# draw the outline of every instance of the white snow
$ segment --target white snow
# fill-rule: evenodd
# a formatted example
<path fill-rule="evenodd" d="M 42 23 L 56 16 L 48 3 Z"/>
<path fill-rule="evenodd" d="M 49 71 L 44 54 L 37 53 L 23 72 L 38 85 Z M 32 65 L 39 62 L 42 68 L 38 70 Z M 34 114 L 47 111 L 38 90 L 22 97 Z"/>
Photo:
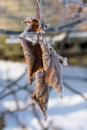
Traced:
<path fill-rule="evenodd" d="M 40 116 L 40 118 L 44 126 L 49 126 L 49 123 L 52 122 L 51 125 L 62 129 L 65 130 L 87 130 L 87 101 L 86 101 L 80 96 L 72 92 L 64 86 L 64 97 L 62 100 L 59 96 L 56 91 L 52 89 L 50 92 L 50 94 L 48 106 L 48 112 L 47 114 L 48 118 L 46 122 L 44 120 L 42 114 L 38 111 L 40 110 L 36 109 L 38 112 Z M 87 80 L 83 80 L 80 78 L 87 78 L 87 68 L 85 67 L 67 66 L 68 67 L 64 67 L 63 72 L 64 81 L 74 89 L 75 89 L 81 93 L 87 98 Z M 26 64 L 25 63 L 11 62 L 0 61 L 0 91 L 3 87 L 3 86 L 7 84 L 7 79 L 14 81 L 24 72 L 26 68 Z M 17 115 L 21 122 L 22 122 L 27 126 L 26 130 L 41 130 L 41 126 L 39 125 L 38 121 L 34 116 L 31 110 L 32 109 L 28 109 L 17 113 L 14 113 Z M 13 112 L 16 108 L 16 105 L 14 101 L 12 96 L 10 96 L 4 99 L 5 100 L 0 101 L 0 111 L 5 110 L 3 109 L 9 110 Z M 5 126 L 4 130 L 21 130 L 21 129 L 16 120 L 9 114 L 8 113 L 5 117 L 6 126 Z M 27 103 L 31 103 L 31 101 L 29 97 L 27 101 L 23 100 L 28 96 L 28 93 L 23 91 L 19 91 L 16 95 L 18 99 L 19 108 L 23 108 L 26 107 Z M 25 83 L 28 79 L 26 74 L 22 80 L 17 83 L 20 85 L 21 85 Z M 12 87 L 16 88 L 16 85 Z M 80 79 L 77 80 L 78 76 Z M 51 130 L 53 129 L 48 129 Z"/>
<path fill-rule="evenodd" d="M 25 70 L 26 68 L 25 67 L 26 65 L 24 63 L 20 64 L 19 62 L 15 62 L 15 63 L 7 61 L 8 62 L 2 61 L 0 61 L 0 79 L 5 80 L 9 79 L 8 78 L 13 80 L 14 79 L 18 78 Z"/>

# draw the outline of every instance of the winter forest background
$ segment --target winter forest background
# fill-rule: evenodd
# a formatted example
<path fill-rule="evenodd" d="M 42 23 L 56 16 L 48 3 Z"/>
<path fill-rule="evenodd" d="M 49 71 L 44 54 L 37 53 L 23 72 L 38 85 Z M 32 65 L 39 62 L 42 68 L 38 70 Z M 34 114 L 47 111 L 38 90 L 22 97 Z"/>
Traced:
<path fill-rule="evenodd" d="M 35 86 L 35 82 L 31 88 L 28 83 L 27 73 L 25 60 L 22 47 L 21 48 L 20 42 L 18 37 L 24 29 L 21 23 L 24 19 L 30 16 L 35 16 L 36 0 L 0 0 L 0 130 L 87 130 L 87 0 L 42 0 L 43 6 L 44 17 L 45 21 L 48 25 L 48 29 L 46 31 L 46 36 L 48 43 L 52 45 L 57 52 L 61 55 L 68 58 L 68 66 L 63 67 L 63 74 L 64 96 L 62 100 L 57 93 L 50 86 L 50 94 L 48 106 L 48 110 L 47 114 L 48 116 L 47 121 L 44 121 L 42 115 L 32 102 L 30 98 L 32 91 Z"/>

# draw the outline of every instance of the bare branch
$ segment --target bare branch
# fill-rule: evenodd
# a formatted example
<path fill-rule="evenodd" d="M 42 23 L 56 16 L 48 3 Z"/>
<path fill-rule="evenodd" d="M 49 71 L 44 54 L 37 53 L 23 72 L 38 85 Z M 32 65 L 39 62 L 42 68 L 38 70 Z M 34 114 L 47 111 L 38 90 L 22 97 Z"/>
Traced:
<path fill-rule="evenodd" d="M 87 7 L 87 4 L 82 3 L 81 0 L 59 0 L 62 2 L 67 5 L 67 4 L 72 3 L 78 4 L 80 7 Z"/>
<path fill-rule="evenodd" d="M 72 27 L 81 23 L 86 20 L 87 20 L 86 16 L 82 18 L 80 18 L 78 19 L 68 23 L 68 24 L 63 25 L 55 27 L 52 27 L 45 30 L 46 34 L 49 35 L 51 33 L 62 31 L 67 30 L 65 31 L 70 30 L 71 30 Z M 0 34 L 13 35 L 18 35 L 22 33 L 22 31 L 20 31 L 8 30 L 0 29 Z M 35 33 L 32 32 L 31 34 L 33 35 Z M 29 33 L 28 32 L 28 34 L 29 34 Z"/>
<path fill-rule="evenodd" d="M 81 97 L 86 101 L 87 101 L 87 97 L 86 97 L 81 93 L 80 92 L 73 88 L 64 81 L 64 83 L 65 87 L 74 93 L 79 95 Z"/>

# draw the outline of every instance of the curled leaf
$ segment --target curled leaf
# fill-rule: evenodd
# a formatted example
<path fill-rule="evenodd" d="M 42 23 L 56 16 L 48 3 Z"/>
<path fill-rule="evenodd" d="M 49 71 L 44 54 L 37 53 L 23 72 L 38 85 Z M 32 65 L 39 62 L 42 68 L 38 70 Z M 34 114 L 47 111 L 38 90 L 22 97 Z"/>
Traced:
<path fill-rule="evenodd" d="M 54 48 L 50 48 L 46 45 L 48 44 L 41 44 L 41 46 L 43 54 L 42 57 L 43 55 L 43 65 L 45 73 L 46 81 L 46 82 L 52 86 L 60 95 L 62 95 L 62 91 L 61 80 L 62 79 L 61 76 L 62 76 L 61 73 L 61 66 L 60 62 L 58 58 L 58 56 L 54 50 L 52 49 Z"/>
<path fill-rule="evenodd" d="M 21 42 L 23 49 L 26 61 L 27 64 L 28 74 L 29 83 L 32 84 L 33 79 L 33 75 L 34 76 L 36 71 L 44 69 L 43 68 L 42 57 L 42 53 L 40 45 L 38 44 L 32 45 L 34 44 L 30 41 L 26 39 L 21 38 Z"/>
<path fill-rule="evenodd" d="M 48 85 L 45 81 L 45 78 L 44 71 L 37 71 L 36 74 L 36 87 L 32 96 L 31 97 L 34 103 L 36 104 L 43 114 L 45 119 L 46 119 L 47 106 L 48 102 L 49 93 L 48 92 Z"/>
<path fill-rule="evenodd" d="M 30 85 L 33 81 L 33 76 L 37 77 L 36 78 L 36 87 L 31 97 L 35 105 L 37 105 L 39 109 L 40 109 L 43 114 L 45 119 L 46 119 L 46 117 L 47 107 L 49 94 L 48 89 L 48 85 L 51 85 L 62 97 L 62 74 L 61 70 L 62 64 L 66 64 L 67 63 L 67 59 L 57 54 L 52 47 L 48 46 L 49 45 L 43 42 L 42 44 L 38 43 L 39 44 L 32 44 L 34 43 L 24 38 L 21 38 L 21 44 L 22 44 L 25 57 L 27 65 L 28 70 L 28 74 Z"/>

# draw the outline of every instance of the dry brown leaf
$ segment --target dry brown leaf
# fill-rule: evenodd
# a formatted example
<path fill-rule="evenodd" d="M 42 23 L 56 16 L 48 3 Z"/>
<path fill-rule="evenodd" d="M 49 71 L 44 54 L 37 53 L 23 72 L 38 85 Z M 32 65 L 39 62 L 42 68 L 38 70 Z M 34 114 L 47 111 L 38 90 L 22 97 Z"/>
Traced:
<path fill-rule="evenodd" d="M 29 81 L 31 85 L 33 77 L 34 75 L 36 78 L 36 87 L 31 97 L 35 105 L 37 105 L 40 110 L 43 114 L 45 119 L 46 119 L 46 115 L 48 100 L 49 94 L 48 89 L 48 85 L 51 85 L 62 97 L 62 82 L 61 65 L 61 61 L 63 64 L 64 58 L 57 54 L 52 47 L 49 47 L 48 44 L 44 43 L 40 44 L 34 44 L 30 41 L 25 39 L 26 38 L 21 38 L 21 41 L 23 48 L 24 53 L 26 60 L 28 71 Z"/>
<path fill-rule="evenodd" d="M 43 55 L 43 65 L 45 73 L 46 82 L 52 86 L 60 95 L 62 95 L 61 80 L 61 65 L 58 59 L 58 57 L 56 53 L 57 52 L 54 52 L 53 48 L 49 48 L 47 44 L 41 44 L 41 46 L 43 54 L 42 57 Z"/>
<path fill-rule="evenodd" d="M 65 64 L 67 63 L 66 61 L 68 60 L 64 60 L 64 58 L 57 54 L 52 47 L 49 46 L 46 42 L 45 33 L 45 29 L 47 26 L 45 23 L 43 15 L 42 2 L 41 0 L 37 0 L 36 13 L 36 18 L 28 18 L 22 23 L 25 25 L 25 29 L 23 33 L 20 36 L 20 38 L 24 53 L 27 65 L 28 73 L 28 77 L 30 85 L 31 85 L 33 81 L 33 77 L 35 76 L 36 80 L 36 86 L 34 91 L 31 97 L 35 105 L 37 105 L 37 106 L 43 114 L 46 121 L 47 116 L 46 118 L 47 107 L 49 95 L 48 85 L 51 85 L 62 97 L 62 79 L 61 64 Z M 30 37 L 31 41 L 27 40 L 26 38 L 27 34 L 31 34 Z M 36 41 L 34 40 L 35 41 L 33 41 L 33 39 L 37 38 Z M 34 42 L 36 43 L 34 45 L 33 42 Z M 36 35 L 38 37 L 35 37 L 35 36 Z M 33 34 L 35 33 L 35 35 Z M 41 42 L 42 40 L 42 44 Z"/>
<path fill-rule="evenodd" d="M 31 97 L 34 103 L 36 104 L 43 114 L 45 119 L 46 119 L 46 117 L 47 107 L 49 94 L 48 93 L 48 86 L 46 82 L 45 83 L 45 78 L 44 71 L 37 71 L 36 74 L 36 87 L 32 96 Z"/>
<path fill-rule="evenodd" d="M 43 68 L 42 57 L 42 53 L 40 45 L 38 44 L 32 45 L 34 44 L 30 41 L 26 39 L 21 38 L 21 42 L 23 49 L 26 61 L 27 65 L 28 73 L 29 82 L 31 85 L 33 80 L 33 76 L 34 76 L 36 71 L 44 69 Z"/>

